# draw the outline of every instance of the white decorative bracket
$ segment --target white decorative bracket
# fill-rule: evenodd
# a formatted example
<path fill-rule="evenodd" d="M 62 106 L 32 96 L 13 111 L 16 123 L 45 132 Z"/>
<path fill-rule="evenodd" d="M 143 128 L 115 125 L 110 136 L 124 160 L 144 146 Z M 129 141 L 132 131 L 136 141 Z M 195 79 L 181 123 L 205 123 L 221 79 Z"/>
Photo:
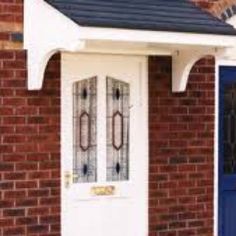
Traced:
<path fill-rule="evenodd" d="M 115 53 L 120 52 L 128 54 L 136 54 L 138 52 L 142 55 L 162 55 L 163 51 L 169 55 L 172 55 L 172 92 L 185 92 L 190 71 L 197 60 L 207 55 L 216 55 L 215 47 L 225 51 L 226 48 L 235 47 L 236 43 L 235 37 L 231 36 L 213 35 L 171 32 L 135 30 L 129 30 L 109 28 L 89 27 L 81 27 L 57 10 L 43 0 L 24 0 L 24 47 L 28 53 L 28 90 L 38 90 L 42 88 L 45 69 L 50 58 L 53 54 L 59 51 L 76 52 L 82 51 L 84 52 Z M 121 46 L 120 51 L 116 49 Z M 112 43 L 116 43 L 115 47 Z M 153 45 L 153 47 L 148 46 Z"/>
<path fill-rule="evenodd" d="M 225 51 L 223 50 L 212 49 L 206 48 L 198 48 L 193 50 L 189 49 L 188 49 L 177 51 L 172 55 L 172 91 L 175 92 L 183 92 L 186 90 L 187 84 L 189 78 L 190 72 L 195 63 L 202 58 L 208 55 L 217 56 L 215 55 L 220 55 Z"/>
<path fill-rule="evenodd" d="M 85 46 L 84 42 L 80 40 L 79 35 L 80 31 L 79 26 L 42 0 L 25 0 L 24 5 L 24 47 L 28 52 L 28 90 L 37 90 L 42 88 L 45 69 L 50 58 L 53 54 L 59 51 L 69 51 L 73 52 L 81 49 Z"/>

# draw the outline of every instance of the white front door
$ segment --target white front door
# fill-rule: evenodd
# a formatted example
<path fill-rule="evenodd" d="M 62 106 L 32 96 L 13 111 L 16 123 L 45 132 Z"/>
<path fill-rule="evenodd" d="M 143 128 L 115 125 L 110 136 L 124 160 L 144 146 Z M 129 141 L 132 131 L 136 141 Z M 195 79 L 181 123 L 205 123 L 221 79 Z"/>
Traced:
<path fill-rule="evenodd" d="M 62 60 L 62 236 L 148 236 L 148 133 L 147 64 L 146 57 L 140 56 L 125 56 L 85 54 L 70 54 L 62 53 Z"/>

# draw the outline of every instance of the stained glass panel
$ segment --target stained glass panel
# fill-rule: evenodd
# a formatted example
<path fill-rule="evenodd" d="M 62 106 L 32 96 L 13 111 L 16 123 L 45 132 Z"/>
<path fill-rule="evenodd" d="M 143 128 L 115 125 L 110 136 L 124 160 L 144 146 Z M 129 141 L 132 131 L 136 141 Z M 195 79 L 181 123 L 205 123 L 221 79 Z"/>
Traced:
<path fill-rule="evenodd" d="M 227 174 L 236 174 L 236 84 L 232 84 L 234 85 L 226 85 L 224 91 L 224 173 Z"/>
<path fill-rule="evenodd" d="M 87 79 L 74 83 L 73 88 L 73 108 L 74 142 L 74 147 L 73 170 L 73 179 L 74 183 L 78 183 L 95 182 L 97 174 L 96 168 L 97 164 L 97 144 L 96 137 L 97 129 L 96 125 L 97 119 L 97 81 L 96 77 L 92 77 L 94 78 Z"/>
<path fill-rule="evenodd" d="M 123 181 L 129 179 L 129 124 L 130 116 L 129 112 L 130 88 L 129 84 L 109 77 L 107 77 L 107 181 Z"/>

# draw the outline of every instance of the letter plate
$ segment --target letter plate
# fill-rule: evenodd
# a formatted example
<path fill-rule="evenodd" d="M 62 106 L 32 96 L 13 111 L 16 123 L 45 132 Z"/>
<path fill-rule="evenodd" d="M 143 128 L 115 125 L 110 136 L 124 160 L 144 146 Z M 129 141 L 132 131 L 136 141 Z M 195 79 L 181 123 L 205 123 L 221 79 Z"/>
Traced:
<path fill-rule="evenodd" d="M 115 194 L 115 186 L 95 186 L 97 187 L 92 187 L 91 190 L 91 194 L 95 196 L 110 196 Z"/>

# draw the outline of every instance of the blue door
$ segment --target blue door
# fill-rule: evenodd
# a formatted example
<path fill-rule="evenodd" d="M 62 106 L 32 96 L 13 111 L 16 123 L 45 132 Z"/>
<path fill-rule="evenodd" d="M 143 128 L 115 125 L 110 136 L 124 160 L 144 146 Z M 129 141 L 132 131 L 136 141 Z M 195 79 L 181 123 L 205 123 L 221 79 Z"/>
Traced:
<path fill-rule="evenodd" d="M 219 133 L 219 236 L 236 236 L 236 67 L 228 67 L 224 66 L 220 68 L 220 93 L 219 102 L 220 106 Z"/>

